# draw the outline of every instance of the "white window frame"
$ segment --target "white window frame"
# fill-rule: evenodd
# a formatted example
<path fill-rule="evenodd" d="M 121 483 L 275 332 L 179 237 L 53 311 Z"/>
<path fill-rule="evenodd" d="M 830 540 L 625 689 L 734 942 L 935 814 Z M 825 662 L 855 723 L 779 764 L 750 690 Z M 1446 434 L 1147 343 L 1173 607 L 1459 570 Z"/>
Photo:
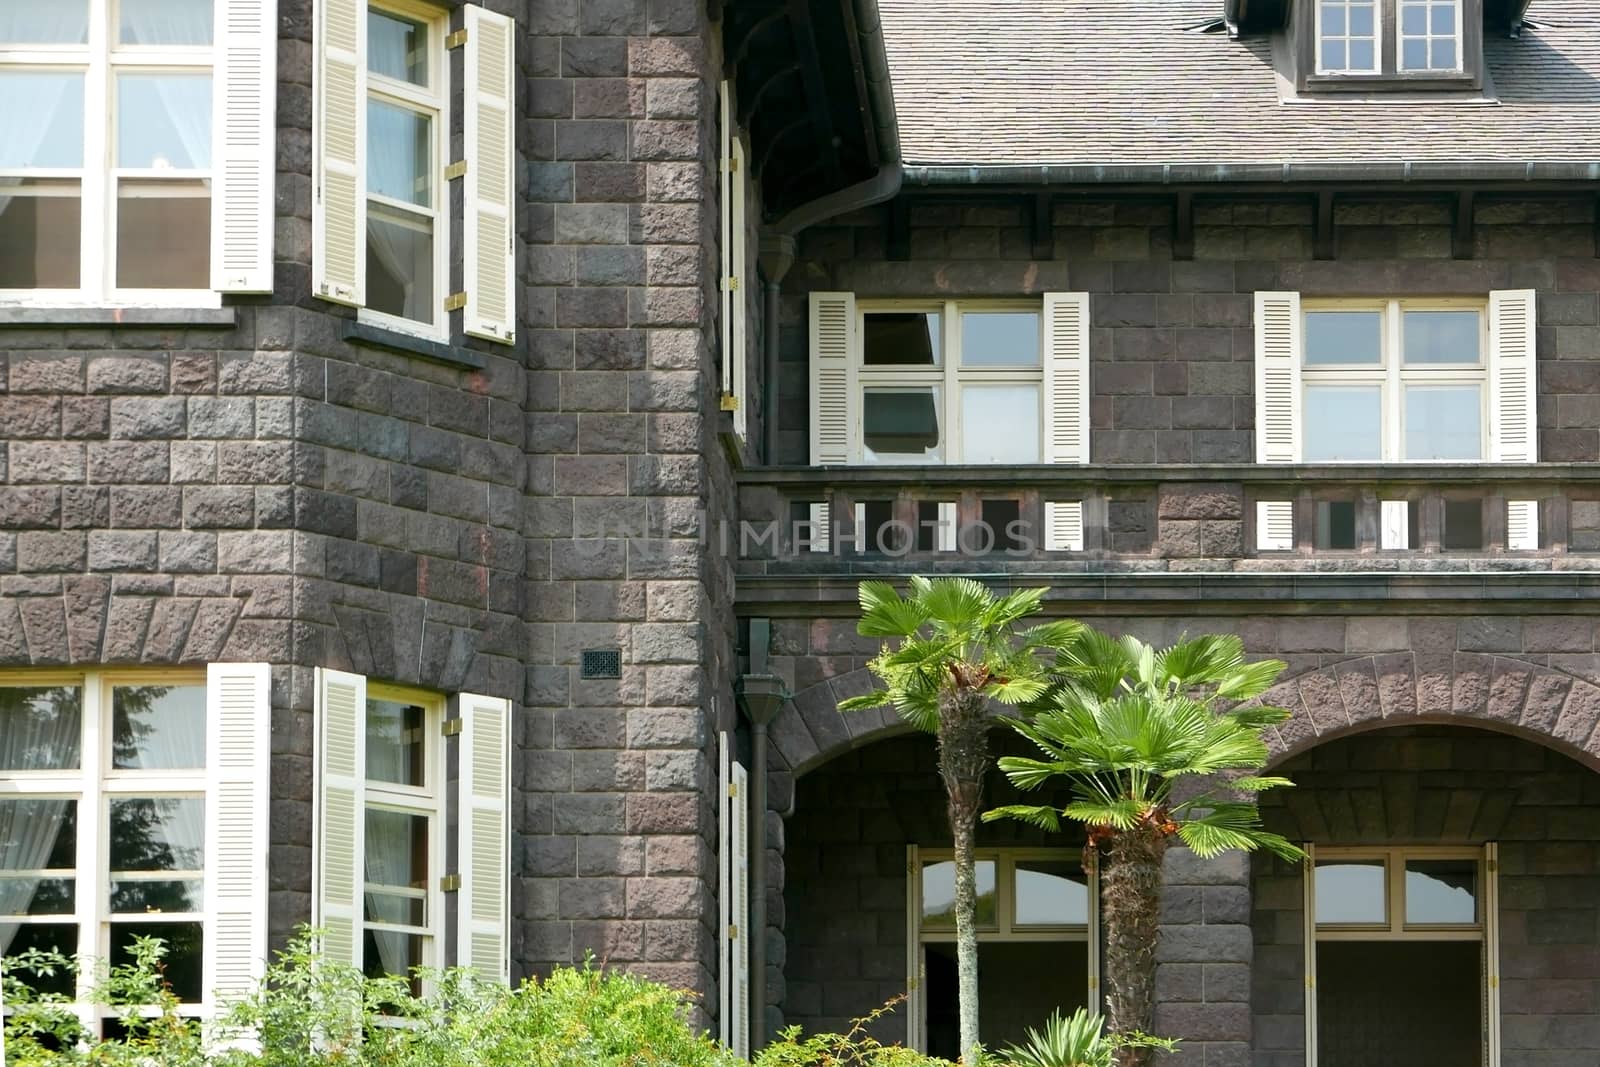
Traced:
<path fill-rule="evenodd" d="M 1302 334 L 1309 339 L 1308 316 L 1320 312 L 1361 311 L 1379 313 L 1382 317 L 1380 336 L 1380 361 L 1376 364 L 1313 364 L 1301 356 L 1301 410 L 1305 411 L 1311 386 L 1375 386 L 1379 389 L 1382 439 L 1377 460 L 1307 460 L 1320 463 L 1362 463 L 1451 464 L 1487 462 L 1491 447 L 1489 359 L 1490 345 L 1488 300 L 1449 298 L 1390 298 L 1366 300 L 1302 300 Z M 1435 386 L 1476 386 L 1480 398 L 1479 455 L 1476 459 L 1452 460 L 1407 459 L 1402 455 L 1405 438 L 1405 388 L 1410 385 Z M 1479 361 L 1475 363 L 1404 365 L 1404 312 L 1466 311 L 1478 312 Z"/>
<path fill-rule="evenodd" d="M 210 805 L 208 768 L 150 771 L 112 768 L 109 745 L 114 687 L 163 685 L 207 688 L 205 670 L 164 670 L 44 671 L 20 670 L 0 672 L 0 687 L 78 687 L 81 693 L 80 767 L 76 770 L 0 771 L 0 798 L 74 799 L 77 803 L 76 861 L 73 873 L 75 910 L 69 915 L 47 915 L 5 919 L 8 924 L 35 925 L 77 924 L 78 932 L 76 955 L 80 962 L 109 960 L 112 926 L 145 922 L 199 924 L 204 942 L 209 918 L 205 911 L 140 915 L 115 913 L 110 910 L 109 805 L 114 797 L 196 797 Z M 91 1003 L 96 968 L 87 965 L 77 973 L 75 1011 L 85 1027 L 98 1034 L 104 1020 L 118 1018 L 118 1010 Z M 175 1009 L 179 1016 L 204 1019 L 211 1012 L 211 990 L 201 989 L 202 1001 L 184 1002 Z M 217 878 L 214 856 L 207 854 L 201 879 Z M 151 1016 L 160 1010 L 153 1006 L 137 1012 Z M 170 872 L 150 872 L 153 881 Z M 208 942 L 202 951 L 216 951 Z"/>
<path fill-rule="evenodd" d="M 1437 0 L 1420 0 L 1425 8 L 1427 26 L 1423 35 L 1407 34 L 1404 30 L 1404 9 L 1410 4 L 1416 4 L 1419 0 L 1394 0 L 1395 8 L 1395 58 L 1396 70 L 1402 74 L 1420 73 L 1425 74 L 1448 74 L 1459 73 L 1464 70 L 1464 13 L 1462 0 L 1447 0 L 1454 11 L 1454 32 L 1451 36 L 1432 33 L 1431 22 L 1432 8 L 1442 6 Z M 1431 42 L 1446 39 L 1454 41 L 1456 61 L 1450 68 L 1427 66 L 1412 68 L 1404 64 L 1404 45 L 1409 40 L 1421 40 L 1426 41 L 1430 64 L 1432 56 Z"/>
<path fill-rule="evenodd" d="M 1038 398 L 1039 456 L 1034 462 L 1045 462 L 1046 413 L 1044 364 L 1050 359 L 1045 337 L 1046 315 L 1041 299 L 1024 300 L 857 300 L 856 330 L 861 342 L 855 346 L 859 419 L 853 461 L 854 465 L 950 465 L 963 463 L 962 389 L 967 386 L 1010 385 L 1036 385 Z M 909 387 L 934 387 L 941 424 L 940 458 L 936 460 L 907 457 L 883 461 L 868 460 L 865 439 L 865 394 L 870 390 Z M 961 368 L 962 333 L 960 315 L 965 313 L 1024 312 L 1036 314 L 1039 323 L 1038 366 Z M 886 313 L 936 313 L 940 315 L 939 365 L 927 367 L 881 366 L 866 364 L 865 321 L 868 315 Z"/>
<path fill-rule="evenodd" d="M 1356 68 L 1348 66 L 1349 42 L 1369 40 L 1364 36 L 1352 36 L 1349 32 L 1349 12 L 1351 6 L 1369 6 L 1364 0 L 1335 0 L 1345 11 L 1346 19 L 1345 34 L 1325 35 L 1323 23 L 1324 15 L 1324 0 L 1309 0 L 1315 7 L 1315 32 L 1314 36 L 1315 68 L 1319 75 L 1374 75 L 1383 73 L 1384 13 L 1387 0 L 1371 0 L 1374 31 L 1370 39 L 1373 45 L 1373 66 L 1368 68 Z M 1324 67 L 1322 44 L 1329 39 L 1343 40 L 1346 46 L 1346 66 L 1338 68 Z"/>
<path fill-rule="evenodd" d="M 1403 9 L 1409 0 L 1374 0 L 1373 66 L 1368 68 L 1341 67 L 1336 68 L 1324 66 L 1322 46 L 1325 40 L 1344 40 L 1347 48 L 1350 41 L 1366 41 L 1367 36 L 1353 37 L 1348 33 L 1349 25 L 1347 20 L 1345 34 L 1324 34 L 1324 0 L 1306 0 L 1315 6 L 1314 68 L 1318 76 L 1349 76 L 1373 78 L 1416 75 L 1459 75 L 1465 71 L 1465 12 L 1462 0 L 1451 0 L 1455 14 L 1453 38 L 1456 52 L 1456 64 L 1450 68 L 1421 67 L 1409 68 L 1404 65 L 1404 43 L 1408 40 L 1444 40 L 1452 37 L 1431 33 L 1431 24 L 1426 35 L 1405 34 L 1403 27 Z M 1345 10 L 1348 21 L 1349 4 L 1357 0 L 1336 0 Z M 1393 70 L 1387 68 L 1386 54 L 1393 52 Z"/>
<path fill-rule="evenodd" d="M 220 294 L 209 287 L 193 289 L 117 288 L 116 281 L 117 184 L 119 179 L 203 180 L 208 186 L 210 204 L 214 205 L 217 192 L 214 167 L 217 144 L 211 144 L 212 166 L 195 170 L 128 169 L 116 167 L 115 75 L 122 70 L 170 73 L 207 73 L 212 81 L 212 109 L 218 107 L 216 37 L 221 25 L 214 19 L 212 44 L 204 46 L 172 46 L 120 45 L 113 39 L 114 0 L 89 0 L 87 44 L 0 46 L 0 67 L 83 73 L 84 139 L 81 167 L 0 169 L 0 178 L 77 179 L 80 183 L 80 285 L 69 289 L 0 289 L 0 305 L 28 307 L 123 307 L 220 308 Z M 215 245 L 208 243 L 208 260 Z"/>
<path fill-rule="evenodd" d="M 370 67 L 370 53 L 361 59 L 366 65 L 367 101 L 375 100 L 430 116 L 430 159 L 427 173 L 433 191 L 431 208 L 376 195 L 367 188 L 360 189 L 370 219 L 373 203 L 407 215 L 428 217 L 433 225 L 433 280 L 432 321 L 426 323 L 362 306 L 357 311 L 358 320 L 382 328 L 439 342 L 449 341 L 449 317 L 444 305 L 450 292 L 451 189 L 444 173 L 449 144 L 451 91 L 450 66 L 444 40 L 449 32 L 449 14 L 439 8 L 404 0 L 383 0 L 364 4 L 363 17 L 374 11 L 426 24 L 428 32 L 427 56 L 430 84 L 427 88 L 380 74 Z M 365 259 L 369 249 L 369 233 L 361 233 L 361 256 Z M 366 159 L 362 175 L 370 175 L 373 161 Z M 358 153 L 367 154 L 367 143 L 358 145 Z M 369 278 L 367 297 L 370 306 L 371 295 Z"/>
<path fill-rule="evenodd" d="M 1477 942 L 1483 944 L 1481 984 L 1482 1037 L 1485 1067 L 1500 1067 L 1500 1053 L 1498 845 L 1492 842 L 1481 846 L 1381 846 L 1320 847 L 1304 842 L 1303 880 L 1304 902 L 1302 919 L 1304 935 L 1306 1067 L 1318 1066 L 1318 1020 L 1317 943 L 1331 941 Z M 1411 859 L 1469 859 L 1477 865 L 1478 920 L 1470 924 L 1410 924 L 1405 921 L 1405 863 Z M 1317 924 L 1316 919 L 1315 866 L 1322 860 L 1376 860 L 1385 860 L 1385 922 L 1377 924 Z"/>
<path fill-rule="evenodd" d="M 425 786 L 416 787 L 376 780 L 364 770 L 362 821 L 368 808 L 428 817 L 428 871 L 425 885 L 409 894 L 424 902 L 426 922 L 422 925 L 375 923 L 366 919 L 365 894 L 375 888 L 387 895 L 395 895 L 392 887 L 378 887 L 366 880 L 365 855 L 361 859 L 363 909 L 357 925 L 359 951 L 363 956 L 360 966 L 364 969 L 365 936 L 372 927 L 422 937 L 422 952 L 418 965 L 425 968 L 443 968 L 445 961 L 446 922 L 443 880 L 446 873 L 447 798 L 449 793 L 443 727 L 447 701 L 442 694 L 368 681 L 366 689 L 366 702 L 389 701 L 420 706 L 424 709 L 422 728 Z M 370 838 L 363 834 L 366 849 L 371 847 Z M 364 730 L 367 710 L 364 706 L 362 716 Z"/>
<path fill-rule="evenodd" d="M 977 929 L 978 944 L 998 942 L 1025 943 L 1086 943 L 1087 964 L 1086 989 L 1090 1010 L 1099 1011 L 1100 992 L 1098 868 L 1093 864 L 1083 869 L 1085 851 L 1076 849 L 1015 847 L 975 849 L 974 862 L 995 862 L 996 926 Z M 1076 863 L 1085 873 L 1088 889 L 1087 924 L 1035 925 L 1020 926 L 1013 922 L 1015 870 L 1018 861 L 1043 861 Z M 957 939 L 954 927 L 924 931 L 922 923 L 922 865 L 953 860 L 953 849 L 929 849 L 910 844 L 907 848 L 907 968 L 909 993 L 907 999 L 907 1045 L 914 1050 L 926 1053 L 927 1041 L 925 945 L 938 943 L 952 943 Z"/>

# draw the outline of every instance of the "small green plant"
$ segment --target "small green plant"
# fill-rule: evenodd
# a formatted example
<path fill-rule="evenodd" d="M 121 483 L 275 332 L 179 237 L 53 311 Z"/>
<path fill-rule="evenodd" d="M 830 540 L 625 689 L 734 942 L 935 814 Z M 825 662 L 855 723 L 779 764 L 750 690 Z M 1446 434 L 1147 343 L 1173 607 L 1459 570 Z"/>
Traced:
<path fill-rule="evenodd" d="M 1171 1052 L 1176 1049 L 1177 1041 L 1152 1037 L 1140 1032 L 1118 1035 L 1106 1035 L 1102 1018 L 1079 1007 L 1071 1016 L 1064 1017 L 1056 1010 L 1041 1029 L 1028 1028 L 1024 1045 L 1010 1047 L 999 1054 L 998 1060 L 1007 1067 L 1112 1067 L 1118 1048 L 1138 1048 Z"/>
<path fill-rule="evenodd" d="M 903 995 L 888 1002 L 868 1015 L 853 1021 L 850 1030 L 843 1034 L 827 1033 L 804 1036 L 800 1027 L 792 1026 L 781 1032 L 776 1039 L 757 1053 L 751 1067 L 954 1067 L 949 1061 L 925 1055 L 900 1045 L 885 1045 L 868 1033 L 873 1024 L 896 1009 L 907 998 Z M 979 1063 L 993 1062 L 983 1055 Z"/>

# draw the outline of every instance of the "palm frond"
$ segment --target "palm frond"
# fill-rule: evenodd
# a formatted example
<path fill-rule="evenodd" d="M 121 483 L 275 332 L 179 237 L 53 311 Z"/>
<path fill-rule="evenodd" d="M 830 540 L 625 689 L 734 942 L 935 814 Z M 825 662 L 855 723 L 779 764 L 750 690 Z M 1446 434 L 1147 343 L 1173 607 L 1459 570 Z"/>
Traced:
<path fill-rule="evenodd" d="M 838 711 L 845 712 L 871 710 L 889 705 L 895 702 L 893 695 L 887 691 L 880 690 L 841 700 L 838 705 Z"/>
<path fill-rule="evenodd" d="M 1086 799 L 1076 799 L 1061 810 L 1065 817 L 1089 825 L 1105 825 L 1121 830 L 1131 829 L 1146 811 L 1147 805 L 1131 797 L 1124 797 L 1110 802 Z"/>
<path fill-rule="evenodd" d="M 984 822 L 992 822 L 1004 819 L 1010 819 L 1024 822 L 1049 832 L 1058 832 L 1060 828 L 1060 812 L 1052 806 L 1005 805 L 984 812 L 981 817 Z"/>
<path fill-rule="evenodd" d="M 1250 663 L 1242 663 L 1218 684 L 1218 695 L 1221 699 L 1244 701 L 1258 697 L 1272 685 L 1287 665 L 1280 660 L 1263 660 Z"/>
<path fill-rule="evenodd" d="M 859 583 L 858 598 L 862 613 L 857 629 L 861 635 L 872 637 L 912 637 L 927 623 L 927 614 L 918 599 L 903 600 L 893 586 L 887 582 L 867 580 Z"/>

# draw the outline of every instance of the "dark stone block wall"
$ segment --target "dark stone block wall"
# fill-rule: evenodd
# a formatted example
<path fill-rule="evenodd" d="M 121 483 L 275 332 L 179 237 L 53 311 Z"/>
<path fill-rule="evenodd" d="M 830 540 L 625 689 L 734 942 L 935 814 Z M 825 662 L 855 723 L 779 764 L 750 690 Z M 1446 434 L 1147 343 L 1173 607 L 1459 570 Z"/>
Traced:
<path fill-rule="evenodd" d="M 1308 296 L 1485 296 L 1491 289 L 1534 288 L 1539 295 L 1540 458 L 1547 461 L 1594 461 L 1600 458 L 1600 264 L 1595 258 L 1592 199 L 1477 199 L 1473 259 L 1452 259 L 1452 207 L 1440 200 L 1337 203 L 1334 214 L 1336 259 L 1314 259 L 1313 207 L 1305 202 L 1220 198 L 1195 203 L 1193 259 L 1174 259 L 1170 205 L 1136 200 L 1058 203 L 1053 208 L 1054 259 L 1034 259 L 1027 216 L 1020 203 L 922 199 L 905 193 L 909 234 L 905 260 L 888 258 L 889 207 L 867 209 L 802 233 L 798 260 L 784 283 L 778 415 L 781 433 L 780 463 L 808 462 L 807 293 L 816 290 L 853 290 L 860 298 L 1012 298 L 1052 291 L 1091 292 L 1091 458 L 1094 463 L 1245 463 L 1253 460 L 1253 292 L 1289 288 Z"/>
<path fill-rule="evenodd" d="M 1429 726 L 1404 728 L 1336 741 L 1284 763 L 1278 770 L 1298 783 L 1294 790 L 1270 795 L 1263 807 L 1267 826 L 1294 839 L 1329 845 L 1404 843 L 1470 845 L 1499 841 L 1502 1061 L 1507 1067 L 1548 1067 L 1594 1063 L 1600 1046 L 1600 825 L 1593 814 L 1600 803 L 1600 775 L 1540 745 L 1480 731 Z M 1252 873 L 1255 978 L 1252 1000 L 1256 1067 L 1299 1067 L 1304 1062 L 1303 893 L 1301 871 L 1272 858 L 1256 857 Z"/>

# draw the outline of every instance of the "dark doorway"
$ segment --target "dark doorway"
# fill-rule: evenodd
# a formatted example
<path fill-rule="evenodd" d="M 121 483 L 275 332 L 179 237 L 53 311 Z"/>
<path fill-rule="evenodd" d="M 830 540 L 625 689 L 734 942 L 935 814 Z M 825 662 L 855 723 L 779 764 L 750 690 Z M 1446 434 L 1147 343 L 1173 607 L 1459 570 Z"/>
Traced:
<path fill-rule="evenodd" d="M 1024 1041 L 1028 1028 L 1039 1028 L 1058 1007 L 1064 1015 L 1087 1003 L 1087 950 L 1084 942 L 992 942 L 979 945 L 980 1039 L 987 1049 L 996 1050 Z M 953 1061 L 960 1060 L 956 949 L 955 944 L 942 942 L 925 945 L 926 1017 L 927 1053 Z"/>

